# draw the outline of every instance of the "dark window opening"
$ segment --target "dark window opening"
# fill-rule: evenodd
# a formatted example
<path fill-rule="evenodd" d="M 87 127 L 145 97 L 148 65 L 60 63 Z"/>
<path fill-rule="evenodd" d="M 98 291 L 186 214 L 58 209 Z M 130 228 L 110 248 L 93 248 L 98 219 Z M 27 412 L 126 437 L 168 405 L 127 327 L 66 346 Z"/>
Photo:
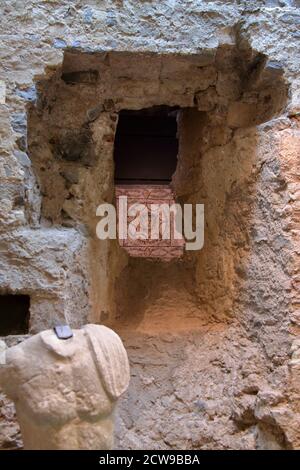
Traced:
<path fill-rule="evenodd" d="M 137 111 L 129 111 L 125 110 L 120 112 L 114 145 L 115 177 L 116 183 L 125 184 L 168 184 L 171 180 L 172 176 L 176 169 L 178 148 L 177 131 L 177 113 L 178 109 L 165 106 L 158 106 Z"/>
<path fill-rule="evenodd" d="M 27 334 L 29 330 L 29 321 L 30 315 L 29 311 L 30 305 L 30 297 L 27 295 L 0 295 L 0 336 L 14 335 L 21 334 Z"/>

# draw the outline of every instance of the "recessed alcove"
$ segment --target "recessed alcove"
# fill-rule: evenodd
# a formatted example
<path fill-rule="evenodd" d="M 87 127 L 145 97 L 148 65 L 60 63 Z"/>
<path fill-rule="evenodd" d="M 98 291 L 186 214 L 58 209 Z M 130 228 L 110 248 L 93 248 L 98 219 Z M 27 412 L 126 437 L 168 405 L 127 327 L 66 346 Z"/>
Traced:
<path fill-rule="evenodd" d="M 176 169 L 178 148 L 177 129 L 177 108 L 165 106 L 158 106 L 135 111 L 133 110 L 122 110 L 119 115 L 114 145 L 115 179 L 115 184 L 169 184 Z"/>
<path fill-rule="evenodd" d="M 28 147 L 33 170 L 42 196 L 39 217 L 42 225 L 73 228 L 88 236 L 89 246 L 88 273 L 90 288 L 91 319 L 96 322 L 126 319 L 137 325 L 143 323 L 144 330 L 150 325 L 151 305 L 166 307 L 161 309 L 157 324 L 187 327 L 192 323 L 175 320 L 190 315 L 200 324 L 204 317 L 231 318 L 234 299 L 238 296 L 240 276 L 250 251 L 251 235 L 252 204 L 255 199 L 256 174 L 251 170 L 255 164 L 257 143 L 251 132 L 255 127 L 280 113 L 286 103 L 287 89 L 281 70 L 270 66 L 265 56 L 248 48 L 242 51 L 235 45 L 224 45 L 213 51 L 204 51 L 192 55 L 119 52 L 104 52 L 86 53 L 75 50 L 66 50 L 62 66 L 37 82 L 38 100 L 28 110 Z M 172 191 L 172 198 L 181 204 L 205 204 L 205 240 L 203 249 L 195 252 L 184 251 L 177 258 L 168 257 L 168 247 L 145 256 L 135 246 L 128 252 L 125 246 L 113 240 L 98 240 L 96 236 L 96 209 L 101 202 L 116 204 L 116 194 L 126 186 L 142 186 L 142 198 L 147 185 L 158 185 Z M 173 300 L 166 300 L 163 293 L 150 282 L 152 278 L 175 294 Z M 26 211 L 32 214 L 37 208 L 30 200 Z M 134 303 L 138 307 L 131 312 Z"/>
<path fill-rule="evenodd" d="M 170 221 L 170 239 L 162 239 L 164 210 L 159 213 L 159 236 L 158 240 L 152 240 L 150 232 L 151 220 L 151 210 L 159 204 L 161 208 L 173 206 L 175 199 L 171 186 L 172 177 L 176 170 L 178 151 L 177 121 L 179 108 L 166 106 L 156 106 L 139 110 L 120 110 L 114 143 L 115 189 L 117 207 L 120 197 L 126 196 L 129 205 L 138 204 L 146 208 L 148 212 L 148 239 L 141 240 L 129 238 L 118 242 L 131 257 L 155 258 L 167 260 L 183 256 L 184 238 L 181 243 L 174 239 L 174 216 L 172 212 L 169 216 Z M 131 218 L 127 217 L 128 225 Z"/>
<path fill-rule="evenodd" d="M 26 295 L 0 294 L 0 336 L 15 335 L 27 334 L 29 332 L 30 308 L 30 297 Z"/>

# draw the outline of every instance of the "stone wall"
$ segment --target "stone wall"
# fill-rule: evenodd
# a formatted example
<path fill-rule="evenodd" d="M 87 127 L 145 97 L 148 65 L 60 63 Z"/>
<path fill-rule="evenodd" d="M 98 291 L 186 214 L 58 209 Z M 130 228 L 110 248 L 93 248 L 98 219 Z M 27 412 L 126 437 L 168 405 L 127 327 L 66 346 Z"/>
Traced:
<path fill-rule="evenodd" d="M 75 327 L 90 321 L 111 324 L 124 339 L 131 360 L 132 382 L 120 406 L 117 446 L 121 448 L 299 448 L 299 122 L 300 104 L 299 1 L 167 1 L 35 2 L 5 1 L 1 3 L 0 85 L 0 179 L 1 187 L 0 228 L 0 292 L 31 295 L 31 334 L 65 320 Z M 199 254 L 186 254 L 183 260 L 166 263 L 155 260 L 132 259 L 115 243 L 95 239 L 96 205 L 113 200 L 113 141 L 120 109 L 139 109 L 161 104 L 181 107 L 178 163 L 172 186 L 179 202 L 204 202 L 206 215 L 205 247 Z M 5 448 L 21 446 L 11 406 L 4 396 L 1 400 L 1 445 Z"/>

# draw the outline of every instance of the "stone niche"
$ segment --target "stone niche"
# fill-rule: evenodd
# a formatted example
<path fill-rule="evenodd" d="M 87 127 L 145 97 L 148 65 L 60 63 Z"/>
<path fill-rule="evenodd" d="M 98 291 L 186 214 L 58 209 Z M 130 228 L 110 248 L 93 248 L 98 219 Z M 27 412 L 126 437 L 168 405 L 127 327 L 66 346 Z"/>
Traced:
<path fill-rule="evenodd" d="M 247 136 L 235 143 L 234 136 L 246 129 L 268 120 L 282 110 L 286 101 L 287 91 L 280 67 L 248 48 L 242 51 L 232 46 L 224 46 L 214 50 L 207 50 L 198 55 L 161 55 L 150 53 L 109 52 L 88 54 L 70 50 L 65 52 L 62 67 L 37 81 L 38 99 L 28 110 L 28 149 L 41 199 L 40 205 L 28 205 L 28 218 L 34 222 L 38 220 L 43 228 L 61 227 L 78 231 L 89 243 L 85 262 L 88 281 L 88 316 L 91 321 L 122 321 L 129 316 L 131 321 L 139 315 L 140 293 L 153 288 L 134 282 L 135 277 L 143 283 L 148 274 L 155 282 L 161 283 L 160 276 L 183 284 L 178 291 L 197 305 L 201 303 L 211 314 L 215 310 L 214 303 L 223 302 L 222 317 L 229 317 L 236 284 L 233 280 L 235 261 L 241 258 L 246 259 L 248 251 L 248 230 L 255 177 L 249 173 L 255 156 L 255 140 Z M 179 257 L 165 256 L 166 265 L 158 254 L 140 259 L 136 251 L 120 247 L 118 242 L 97 240 L 95 230 L 97 221 L 96 208 L 101 202 L 115 202 L 114 142 L 120 113 L 138 113 L 157 107 L 176 109 L 178 149 L 176 168 L 168 185 L 176 202 L 204 203 L 207 207 L 205 249 L 193 256 L 180 250 Z M 233 216 L 229 206 L 239 211 L 239 216 Z M 160 319 L 170 319 L 170 315 L 159 313 Z M 185 323 L 185 306 L 179 324 Z M 178 286 L 173 284 L 172 289 L 178 290 Z M 151 329 L 156 324 L 153 318 Z"/>
<path fill-rule="evenodd" d="M 29 330 L 29 325 L 30 315 L 29 311 L 30 307 L 30 298 L 28 295 L 24 295 L 0 294 L 0 310 L 1 314 L 0 329 L 0 336 L 16 335 L 20 335 L 27 334 Z"/>
<path fill-rule="evenodd" d="M 278 176 L 280 172 L 268 132 L 268 121 L 284 113 L 288 92 L 281 66 L 244 44 L 240 46 L 226 45 L 192 55 L 118 52 L 87 53 L 74 50 L 65 51 L 62 66 L 37 78 L 37 101 L 28 108 L 28 155 L 33 168 L 28 176 L 31 188 L 25 196 L 27 221 L 51 263 L 44 282 L 31 285 L 31 333 L 50 326 L 60 310 L 73 326 L 90 322 L 106 324 L 116 330 L 125 342 L 131 363 L 132 377 L 130 388 L 121 403 L 118 430 L 118 448 L 212 448 L 288 448 L 292 445 L 287 436 L 287 426 L 277 417 L 269 417 L 266 406 L 283 402 L 280 392 L 287 386 L 286 365 L 289 348 L 286 292 L 284 287 L 288 277 L 283 264 L 276 261 L 276 243 L 269 240 L 267 232 L 283 238 L 284 228 L 275 206 L 287 196 L 285 182 Z M 99 241 L 96 236 L 96 207 L 103 202 L 115 203 L 120 189 L 115 184 L 114 146 L 119 116 L 126 112 L 139 112 L 155 107 L 176 108 L 178 149 L 176 165 L 166 188 L 178 203 L 202 203 L 205 207 L 205 247 L 199 252 L 182 251 L 179 257 L 140 256 L 115 241 Z M 40 284 L 48 304 L 45 312 L 40 309 Z M 269 391 L 269 383 L 278 384 L 278 391 Z M 62 240 L 61 251 L 56 251 L 57 239 Z M 39 265 L 36 276 L 45 274 Z M 21 288 L 27 287 L 25 276 Z M 278 199 L 273 201 L 273 188 Z"/>

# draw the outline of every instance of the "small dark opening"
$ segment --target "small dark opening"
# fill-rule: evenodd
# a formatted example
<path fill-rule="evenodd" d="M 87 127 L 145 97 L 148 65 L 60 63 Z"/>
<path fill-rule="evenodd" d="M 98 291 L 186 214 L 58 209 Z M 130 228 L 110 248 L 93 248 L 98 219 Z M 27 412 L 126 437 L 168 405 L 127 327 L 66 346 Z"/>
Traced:
<path fill-rule="evenodd" d="M 177 113 L 178 109 L 166 106 L 158 106 L 137 111 L 125 110 L 120 112 L 114 145 L 115 177 L 116 183 L 131 184 L 148 184 L 152 183 L 165 184 L 169 183 L 176 168 L 178 148 L 177 131 Z"/>
<path fill-rule="evenodd" d="M 0 295 L 0 336 L 14 335 L 21 334 L 27 334 L 29 330 L 29 321 L 30 315 L 29 311 L 30 305 L 30 297 L 27 295 Z"/>

